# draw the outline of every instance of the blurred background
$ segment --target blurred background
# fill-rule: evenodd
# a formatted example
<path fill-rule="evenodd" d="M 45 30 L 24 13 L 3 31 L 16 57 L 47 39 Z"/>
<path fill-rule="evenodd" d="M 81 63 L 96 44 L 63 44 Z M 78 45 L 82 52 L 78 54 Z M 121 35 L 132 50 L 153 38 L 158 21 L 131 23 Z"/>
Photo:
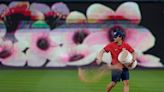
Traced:
<path fill-rule="evenodd" d="M 1 82 L 0 87 L 0 91 L 7 92 L 13 91 L 16 92 L 50 92 L 54 91 L 67 92 L 71 92 L 75 91 L 80 92 L 96 92 L 105 91 L 106 86 L 110 80 L 110 71 L 106 65 L 111 64 L 111 57 L 109 53 L 104 55 L 102 65 L 97 65 L 95 61 L 97 53 L 106 45 L 113 41 L 111 28 L 112 29 L 116 27 L 121 27 L 125 33 L 126 36 L 125 41 L 129 43 L 134 48 L 138 55 L 137 58 L 138 64 L 136 68 L 130 71 L 131 75 L 130 87 L 131 85 L 130 91 L 137 92 L 163 92 L 162 86 L 164 82 L 163 80 L 164 74 L 163 70 L 164 58 L 162 29 L 164 31 L 164 2 L 161 0 L 134 0 L 130 1 L 122 0 L 54 0 L 32 0 L 28 1 L 24 0 L 23 1 L 17 0 L 0 0 L 0 73 L 1 71 L 0 80 Z M 122 89 L 122 84 L 118 82 L 118 86 L 114 89 L 116 92 L 120 92 Z"/>

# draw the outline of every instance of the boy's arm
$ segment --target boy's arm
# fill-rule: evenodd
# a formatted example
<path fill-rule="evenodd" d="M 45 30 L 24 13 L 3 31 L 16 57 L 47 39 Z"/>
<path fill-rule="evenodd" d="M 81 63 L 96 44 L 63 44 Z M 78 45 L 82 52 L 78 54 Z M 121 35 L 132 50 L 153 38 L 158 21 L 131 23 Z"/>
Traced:
<path fill-rule="evenodd" d="M 102 61 L 103 54 L 106 52 L 103 48 L 98 54 L 96 60 L 97 64 L 99 65 Z M 115 69 L 122 70 L 123 67 L 121 63 L 120 65 L 119 63 L 115 65 L 112 65 L 108 64 L 108 68 L 111 69 Z"/>
<path fill-rule="evenodd" d="M 103 48 L 98 54 L 96 58 L 97 65 L 98 63 L 99 65 L 102 61 L 103 54 L 106 52 Z"/>
<path fill-rule="evenodd" d="M 134 52 L 132 52 L 133 60 L 134 62 L 137 58 L 137 54 L 134 50 Z"/>
<path fill-rule="evenodd" d="M 134 61 L 127 66 L 131 67 L 136 60 L 137 59 L 137 55 L 135 51 L 133 52 L 132 53 L 133 59 L 132 60 Z"/>
<path fill-rule="evenodd" d="M 126 44 L 127 48 L 128 51 L 131 52 L 131 53 L 133 57 L 133 63 L 137 58 L 137 54 L 133 48 L 128 44 Z"/>

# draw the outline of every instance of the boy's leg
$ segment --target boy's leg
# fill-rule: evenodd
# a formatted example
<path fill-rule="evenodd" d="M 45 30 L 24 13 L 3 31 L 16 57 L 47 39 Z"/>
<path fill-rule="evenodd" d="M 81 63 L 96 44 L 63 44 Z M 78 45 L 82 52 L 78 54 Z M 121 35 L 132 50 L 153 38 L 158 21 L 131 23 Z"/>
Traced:
<path fill-rule="evenodd" d="M 107 85 L 106 92 L 110 92 L 114 86 L 115 86 L 118 81 L 120 81 L 121 76 L 122 72 L 122 71 L 116 69 L 112 70 L 111 74 L 112 72 L 112 82 L 111 82 Z"/>
<path fill-rule="evenodd" d="M 106 92 L 110 92 L 112 89 L 116 84 L 116 83 L 112 81 L 112 82 L 107 85 Z"/>
<path fill-rule="evenodd" d="M 123 87 L 123 92 L 129 92 L 129 70 L 126 68 L 124 68 L 121 76 L 123 82 L 124 88 Z"/>
<path fill-rule="evenodd" d="M 123 83 L 124 85 L 123 92 L 129 92 L 129 81 L 128 80 L 124 80 Z"/>

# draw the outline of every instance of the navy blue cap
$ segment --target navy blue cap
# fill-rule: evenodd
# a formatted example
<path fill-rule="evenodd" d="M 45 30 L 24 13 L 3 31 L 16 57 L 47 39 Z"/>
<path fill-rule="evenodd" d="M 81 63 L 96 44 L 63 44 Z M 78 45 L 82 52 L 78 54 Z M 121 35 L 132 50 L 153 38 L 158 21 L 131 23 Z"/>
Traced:
<path fill-rule="evenodd" d="M 120 28 L 116 28 L 113 33 L 113 38 L 117 38 L 118 36 L 123 38 L 124 40 L 125 35 L 123 31 L 120 30 Z"/>

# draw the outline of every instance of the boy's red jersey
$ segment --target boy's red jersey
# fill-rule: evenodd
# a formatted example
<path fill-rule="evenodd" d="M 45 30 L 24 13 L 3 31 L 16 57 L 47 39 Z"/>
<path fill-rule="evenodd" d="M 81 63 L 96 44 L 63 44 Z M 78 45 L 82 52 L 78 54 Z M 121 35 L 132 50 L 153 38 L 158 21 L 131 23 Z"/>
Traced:
<path fill-rule="evenodd" d="M 134 51 L 134 49 L 127 43 L 123 41 L 121 45 L 117 45 L 117 43 L 113 42 L 104 47 L 104 49 L 106 52 L 110 52 L 112 57 L 112 63 L 113 65 L 119 63 L 118 58 L 119 53 L 121 52 L 123 48 L 124 48 L 130 52 L 131 53 L 135 52 Z"/>

